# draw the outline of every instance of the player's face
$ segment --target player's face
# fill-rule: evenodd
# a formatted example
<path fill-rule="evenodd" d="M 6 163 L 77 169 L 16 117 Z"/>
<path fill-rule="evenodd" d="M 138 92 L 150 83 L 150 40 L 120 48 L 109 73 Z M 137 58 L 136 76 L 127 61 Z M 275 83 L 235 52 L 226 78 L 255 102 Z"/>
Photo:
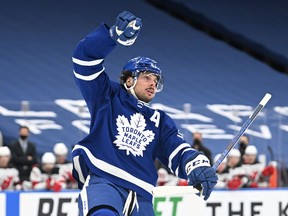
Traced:
<path fill-rule="evenodd" d="M 217 170 L 219 173 L 222 173 L 225 169 L 227 165 L 224 161 L 222 164 L 220 164 Z"/>
<path fill-rule="evenodd" d="M 54 167 L 55 165 L 51 163 L 46 163 L 42 164 L 42 169 L 47 172 L 51 171 Z"/>
<path fill-rule="evenodd" d="M 247 164 L 252 164 L 256 161 L 257 155 L 251 154 L 244 154 L 244 158 L 243 156 L 244 160 L 244 163 Z"/>
<path fill-rule="evenodd" d="M 134 88 L 135 93 L 139 100 L 141 100 L 148 103 L 149 102 L 153 99 L 156 93 L 157 88 L 158 78 L 155 74 L 146 72 L 140 74 L 137 80 L 136 86 Z"/>
<path fill-rule="evenodd" d="M 0 156 L 0 168 L 6 168 L 7 167 L 11 157 L 9 156 Z"/>
<path fill-rule="evenodd" d="M 66 155 L 56 155 L 56 159 L 57 163 L 62 164 L 64 164 L 66 160 Z"/>
<path fill-rule="evenodd" d="M 228 159 L 228 164 L 230 167 L 234 167 L 239 163 L 240 159 L 240 157 L 233 156 L 229 156 Z"/>

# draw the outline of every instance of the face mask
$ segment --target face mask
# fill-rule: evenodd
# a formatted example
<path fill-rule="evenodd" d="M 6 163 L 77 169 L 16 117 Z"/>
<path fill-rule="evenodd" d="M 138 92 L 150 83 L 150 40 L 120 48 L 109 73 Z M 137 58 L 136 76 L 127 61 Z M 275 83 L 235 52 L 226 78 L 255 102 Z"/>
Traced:
<path fill-rule="evenodd" d="M 195 140 L 194 138 L 193 144 L 201 146 L 200 145 L 202 144 L 200 140 L 196 138 Z"/>
<path fill-rule="evenodd" d="M 245 149 L 246 148 L 246 144 L 244 142 L 240 142 L 239 146 L 240 144 L 240 149 Z"/>
<path fill-rule="evenodd" d="M 22 140 L 26 140 L 28 136 L 24 135 L 20 135 L 20 139 Z"/>

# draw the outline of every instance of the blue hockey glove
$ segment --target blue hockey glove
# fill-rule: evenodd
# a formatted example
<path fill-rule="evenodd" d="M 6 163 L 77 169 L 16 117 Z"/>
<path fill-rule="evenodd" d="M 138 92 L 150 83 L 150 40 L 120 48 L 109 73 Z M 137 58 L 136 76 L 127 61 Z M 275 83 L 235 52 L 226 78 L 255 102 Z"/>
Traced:
<path fill-rule="evenodd" d="M 191 185 L 199 190 L 200 194 L 204 196 L 204 200 L 208 199 L 213 189 L 217 182 L 218 178 L 216 174 L 216 170 L 215 170 L 210 166 L 210 162 L 208 158 L 202 154 L 198 154 L 195 158 L 187 162 L 185 166 L 186 173 L 188 177 L 188 184 Z"/>
<path fill-rule="evenodd" d="M 131 13 L 127 11 L 122 11 L 124 12 L 120 13 L 116 19 L 116 23 L 109 30 L 111 38 L 122 45 L 127 46 L 128 46 L 132 45 L 135 41 L 137 37 L 142 26 L 141 19 L 138 18 Z"/>

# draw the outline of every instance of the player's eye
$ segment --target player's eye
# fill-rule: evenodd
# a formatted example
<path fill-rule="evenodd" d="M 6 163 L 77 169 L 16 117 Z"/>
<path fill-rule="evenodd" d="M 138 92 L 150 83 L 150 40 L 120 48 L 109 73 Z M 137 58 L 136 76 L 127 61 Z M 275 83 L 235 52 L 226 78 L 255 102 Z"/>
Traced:
<path fill-rule="evenodd" d="M 149 75 L 145 74 L 143 77 L 146 81 L 150 81 L 151 79 Z"/>
<path fill-rule="evenodd" d="M 148 81 L 146 82 L 150 82 L 153 81 L 157 86 L 158 82 L 158 77 L 154 75 L 151 73 L 149 74 L 143 74 L 143 76 L 142 76 L 144 80 Z"/>

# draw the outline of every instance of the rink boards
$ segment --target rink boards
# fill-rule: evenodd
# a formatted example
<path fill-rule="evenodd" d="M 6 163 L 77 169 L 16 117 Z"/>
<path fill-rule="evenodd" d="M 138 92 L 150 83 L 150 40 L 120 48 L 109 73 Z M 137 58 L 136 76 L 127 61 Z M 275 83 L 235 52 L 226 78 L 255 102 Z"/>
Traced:
<path fill-rule="evenodd" d="M 192 194 L 186 194 L 174 196 L 159 196 L 154 198 L 154 208 L 156 216 L 181 216 L 185 215 L 202 216 L 228 216 L 233 215 L 254 216 L 258 215 L 265 216 L 277 215 L 282 216 L 288 215 L 288 188 L 283 189 L 263 190 L 219 191 L 214 191 L 207 202 Z M 0 216 L 54 216 L 77 216 L 78 212 L 77 203 L 78 191 L 66 191 L 57 193 L 41 191 L 42 192 L 34 192 L 0 192 Z"/>

